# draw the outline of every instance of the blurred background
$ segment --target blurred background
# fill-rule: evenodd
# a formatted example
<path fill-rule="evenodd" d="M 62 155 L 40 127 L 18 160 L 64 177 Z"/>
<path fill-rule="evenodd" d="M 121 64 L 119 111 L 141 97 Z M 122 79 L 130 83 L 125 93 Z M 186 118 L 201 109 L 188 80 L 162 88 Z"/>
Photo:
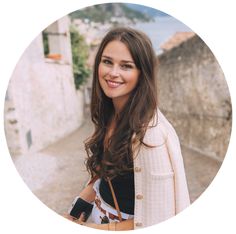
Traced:
<path fill-rule="evenodd" d="M 56 21 L 43 30 L 26 49 L 14 70 L 6 93 L 4 116 L 5 132 L 10 154 L 18 172 L 32 192 L 46 205 L 57 213 L 62 214 L 66 212 L 74 198 L 78 195 L 88 179 L 88 175 L 85 169 L 84 162 L 86 155 L 83 141 L 94 131 L 90 120 L 89 111 L 93 62 L 96 51 L 101 40 L 105 33 L 112 27 L 121 25 L 136 28 L 146 33 L 151 39 L 159 61 L 158 82 L 160 108 L 175 128 L 180 139 L 191 200 L 192 203 L 204 192 L 216 175 L 224 159 L 230 138 L 232 119 L 232 110 L 229 90 L 223 73 L 216 59 L 206 44 L 190 29 L 185 25 L 169 15 L 158 10 L 140 5 L 121 3 L 111 3 L 92 6 L 71 13 Z"/>

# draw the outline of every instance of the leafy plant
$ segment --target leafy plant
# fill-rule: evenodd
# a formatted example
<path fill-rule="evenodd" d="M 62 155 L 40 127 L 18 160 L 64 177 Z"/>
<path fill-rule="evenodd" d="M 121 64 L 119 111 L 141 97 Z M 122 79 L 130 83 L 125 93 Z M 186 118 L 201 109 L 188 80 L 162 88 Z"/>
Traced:
<path fill-rule="evenodd" d="M 90 75 L 91 71 L 87 65 L 87 61 L 89 53 L 89 48 L 85 41 L 84 37 L 78 32 L 78 30 L 71 26 L 70 31 L 71 40 L 72 52 L 73 69 L 75 86 L 76 86 L 76 89 L 79 89 L 82 84 L 84 84 L 87 79 Z"/>

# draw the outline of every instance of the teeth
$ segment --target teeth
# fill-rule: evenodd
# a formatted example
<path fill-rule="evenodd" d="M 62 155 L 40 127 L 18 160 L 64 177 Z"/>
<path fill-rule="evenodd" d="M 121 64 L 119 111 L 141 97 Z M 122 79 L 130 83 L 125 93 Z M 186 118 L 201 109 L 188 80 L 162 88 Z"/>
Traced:
<path fill-rule="evenodd" d="M 111 81 L 108 80 L 107 82 L 109 86 L 113 87 L 117 87 L 122 84 L 122 83 Z"/>
<path fill-rule="evenodd" d="M 109 81 L 109 83 L 115 84 L 119 84 L 121 83 Z"/>

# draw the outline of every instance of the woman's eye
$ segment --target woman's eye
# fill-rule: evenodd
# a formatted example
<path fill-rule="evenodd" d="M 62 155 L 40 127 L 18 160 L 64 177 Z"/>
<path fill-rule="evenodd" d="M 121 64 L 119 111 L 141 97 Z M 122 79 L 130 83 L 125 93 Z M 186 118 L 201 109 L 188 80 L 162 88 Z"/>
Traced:
<path fill-rule="evenodd" d="M 113 63 L 109 60 L 105 59 L 104 60 L 103 58 L 102 63 L 110 65 L 111 64 Z"/>
<path fill-rule="evenodd" d="M 128 64 L 124 64 L 120 66 L 124 69 L 132 69 L 134 67 L 132 65 Z"/>

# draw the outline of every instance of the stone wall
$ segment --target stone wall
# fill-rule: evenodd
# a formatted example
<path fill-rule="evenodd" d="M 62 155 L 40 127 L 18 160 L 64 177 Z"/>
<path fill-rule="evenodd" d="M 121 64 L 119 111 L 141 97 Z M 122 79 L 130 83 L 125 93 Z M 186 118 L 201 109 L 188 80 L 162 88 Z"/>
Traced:
<path fill-rule="evenodd" d="M 40 150 L 53 143 L 74 131 L 82 124 L 83 120 L 84 108 L 83 91 L 76 91 L 74 81 L 72 67 L 71 50 L 69 32 L 69 23 L 67 18 L 63 18 L 53 24 L 57 26 L 58 33 L 65 33 L 65 35 L 62 34 L 58 41 L 57 53 L 61 53 L 62 57 L 60 61 L 48 59 L 44 56 L 42 34 L 37 36 L 25 51 L 16 66 L 9 83 L 5 105 L 5 131 L 8 145 L 11 155 L 24 154 Z"/>
<path fill-rule="evenodd" d="M 158 73 L 159 87 L 159 97 L 160 107 L 170 121 L 174 126 L 180 138 L 182 144 L 203 154 L 222 161 L 226 153 L 229 141 L 231 130 L 231 102 L 228 87 L 222 71 L 215 57 L 205 43 L 196 35 L 179 46 L 159 56 L 159 69 Z"/>

